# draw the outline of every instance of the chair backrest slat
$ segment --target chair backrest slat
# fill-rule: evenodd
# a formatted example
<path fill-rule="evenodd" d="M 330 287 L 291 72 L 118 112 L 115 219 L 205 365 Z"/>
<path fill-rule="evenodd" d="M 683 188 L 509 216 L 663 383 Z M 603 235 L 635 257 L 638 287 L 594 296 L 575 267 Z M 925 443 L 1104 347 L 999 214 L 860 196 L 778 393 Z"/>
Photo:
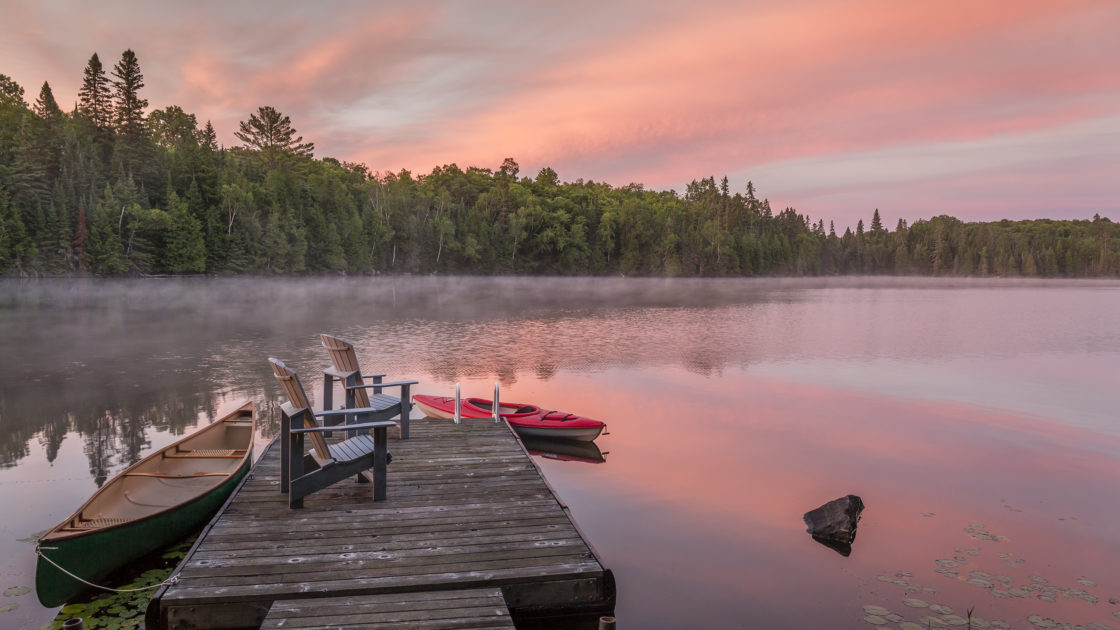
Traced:
<path fill-rule="evenodd" d="M 354 347 L 352 343 L 343 339 L 327 334 L 320 334 L 322 345 L 328 350 L 333 367 L 337 370 L 343 372 L 356 372 L 355 385 L 364 385 Z M 357 389 L 353 391 L 355 399 L 355 406 L 360 407 L 370 407 L 370 401 L 367 389 Z"/>
<path fill-rule="evenodd" d="M 291 405 L 299 409 L 306 409 L 304 424 L 305 428 L 312 428 L 318 426 L 311 414 L 311 406 L 297 374 L 286 366 L 282 361 L 270 357 L 269 361 L 272 366 L 276 379 L 280 382 Z M 330 457 L 330 450 L 322 433 L 308 433 L 307 435 L 316 451 L 321 457 Z"/>

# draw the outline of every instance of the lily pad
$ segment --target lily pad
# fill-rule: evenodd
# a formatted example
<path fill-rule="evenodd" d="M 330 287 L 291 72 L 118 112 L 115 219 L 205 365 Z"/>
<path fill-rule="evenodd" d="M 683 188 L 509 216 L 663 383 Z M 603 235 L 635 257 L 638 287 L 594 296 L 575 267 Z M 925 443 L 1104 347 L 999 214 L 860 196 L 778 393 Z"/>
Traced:
<path fill-rule="evenodd" d="M 7 588 L 3 593 L 4 596 L 12 597 L 24 595 L 31 591 L 30 587 L 22 586 Z"/>
<path fill-rule="evenodd" d="M 885 625 L 888 621 L 884 618 L 876 615 L 868 615 L 864 617 L 864 621 L 877 626 Z"/>
<path fill-rule="evenodd" d="M 876 605 L 863 605 L 863 610 L 869 615 L 885 616 L 890 614 L 890 610 L 884 607 Z"/>
<path fill-rule="evenodd" d="M 943 622 L 950 626 L 963 626 L 967 625 L 968 621 L 966 618 L 961 617 L 957 615 L 947 615 L 942 617 Z"/>
<path fill-rule="evenodd" d="M 923 608 L 928 607 L 929 604 L 923 600 L 915 598 L 907 598 L 903 600 L 903 604 L 909 607 L 916 608 Z"/>
<path fill-rule="evenodd" d="M 1058 624 L 1052 619 L 1043 617 L 1039 615 L 1031 615 L 1026 618 L 1031 624 L 1038 628 L 1047 629 L 1057 628 Z"/>
<path fill-rule="evenodd" d="M 12 603 L 10 604 L 0 605 L 0 613 L 9 612 L 18 608 L 18 604 Z"/>
<path fill-rule="evenodd" d="M 929 606 L 930 610 L 939 614 L 946 615 L 953 613 L 953 609 L 947 605 L 939 604 L 933 604 Z"/>
<path fill-rule="evenodd" d="M 80 615 L 85 612 L 86 606 L 83 604 L 72 604 L 65 606 L 61 609 L 60 613 L 70 615 Z"/>

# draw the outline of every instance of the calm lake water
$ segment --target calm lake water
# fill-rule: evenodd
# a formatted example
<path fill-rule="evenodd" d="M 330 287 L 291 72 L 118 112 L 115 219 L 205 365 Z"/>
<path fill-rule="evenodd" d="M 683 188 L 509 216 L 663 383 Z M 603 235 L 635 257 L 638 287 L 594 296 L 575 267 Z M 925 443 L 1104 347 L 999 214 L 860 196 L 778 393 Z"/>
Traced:
<path fill-rule="evenodd" d="M 414 393 L 449 394 L 460 381 L 465 395 L 489 396 L 497 379 L 505 397 L 604 419 L 610 428 L 596 443 L 606 455 L 602 464 L 534 456 L 618 580 L 618 618 L 626 628 L 902 628 L 953 626 L 971 610 L 991 628 L 1043 628 L 1063 624 L 1120 629 L 1120 283 L 867 278 L 780 280 L 494 279 L 490 278 L 222 279 L 0 282 L 0 590 L 0 628 L 39 627 L 56 613 L 10 587 L 34 586 L 33 536 L 64 518 L 109 475 L 249 398 L 265 405 L 261 448 L 279 427 L 274 402 L 280 397 L 265 359 L 274 355 L 310 377 L 327 362 L 316 333 L 329 332 L 354 340 L 366 369 L 421 380 Z M 802 513 L 848 493 L 860 495 L 867 506 L 849 558 L 815 542 L 806 533 Z"/>

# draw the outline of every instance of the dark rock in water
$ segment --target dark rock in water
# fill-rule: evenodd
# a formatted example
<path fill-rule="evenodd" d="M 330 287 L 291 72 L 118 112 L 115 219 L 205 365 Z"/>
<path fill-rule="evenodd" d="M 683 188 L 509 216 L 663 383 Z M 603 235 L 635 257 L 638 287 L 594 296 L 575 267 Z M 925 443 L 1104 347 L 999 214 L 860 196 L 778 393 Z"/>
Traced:
<path fill-rule="evenodd" d="M 814 539 L 846 556 L 850 555 L 852 543 L 855 539 L 857 524 L 864 507 L 861 497 L 854 495 L 847 496 L 831 501 L 805 514 L 802 518 L 808 527 L 808 531 Z"/>

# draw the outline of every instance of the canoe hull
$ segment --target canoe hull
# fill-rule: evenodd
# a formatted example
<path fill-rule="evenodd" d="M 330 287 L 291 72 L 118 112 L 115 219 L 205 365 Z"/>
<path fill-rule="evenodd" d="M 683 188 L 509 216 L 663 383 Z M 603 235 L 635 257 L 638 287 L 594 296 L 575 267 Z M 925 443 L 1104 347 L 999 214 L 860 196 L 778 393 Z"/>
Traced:
<path fill-rule="evenodd" d="M 61 606 L 84 593 L 89 587 L 68 575 L 44 558 L 48 559 L 90 583 L 99 584 L 116 571 L 139 559 L 186 537 L 204 525 L 229 497 L 251 468 L 252 446 L 250 441 L 247 454 L 233 472 L 210 490 L 191 500 L 162 511 L 117 525 L 99 528 L 73 535 L 51 538 L 57 527 L 40 541 L 36 570 L 36 593 L 41 604 L 47 607 Z M 161 456 L 165 448 L 153 456 Z"/>

